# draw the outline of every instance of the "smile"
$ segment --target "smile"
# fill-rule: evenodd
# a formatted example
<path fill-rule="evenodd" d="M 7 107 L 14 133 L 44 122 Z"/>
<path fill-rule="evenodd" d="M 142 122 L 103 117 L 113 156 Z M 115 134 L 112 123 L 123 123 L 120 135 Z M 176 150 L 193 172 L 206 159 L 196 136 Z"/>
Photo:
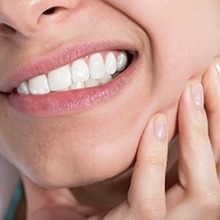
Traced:
<path fill-rule="evenodd" d="M 4 98 L 15 111 L 28 116 L 37 117 L 49 117 L 77 113 L 96 106 L 120 94 L 131 81 L 136 72 L 138 66 L 139 56 L 138 52 L 130 45 L 125 45 L 103 44 L 98 44 L 87 45 L 89 44 L 70 47 L 67 49 L 64 48 L 55 54 L 30 64 L 11 76 L 6 83 L 3 84 L 2 95 Z"/>
<path fill-rule="evenodd" d="M 42 95 L 54 92 L 74 90 L 93 87 L 102 85 L 107 83 L 111 81 L 127 68 L 129 64 L 128 55 L 127 51 L 116 51 L 112 52 L 108 52 L 96 53 L 79 59 L 75 61 L 70 64 L 63 66 L 51 71 L 47 74 L 43 74 L 22 82 L 16 89 L 19 94 L 28 95 Z"/>

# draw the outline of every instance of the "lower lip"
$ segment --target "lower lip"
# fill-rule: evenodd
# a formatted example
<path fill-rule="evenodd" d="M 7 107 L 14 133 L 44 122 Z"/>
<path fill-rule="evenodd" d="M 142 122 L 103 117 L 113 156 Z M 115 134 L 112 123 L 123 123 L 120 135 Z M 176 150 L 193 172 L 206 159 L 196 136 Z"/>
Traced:
<path fill-rule="evenodd" d="M 37 117 L 54 116 L 70 114 L 83 111 L 89 109 L 98 105 L 118 94 L 128 85 L 130 81 L 134 71 L 137 65 L 137 56 L 135 56 L 131 64 L 128 69 L 121 74 L 110 82 L 106 84 L 96 87 L 82 89 L 62 92 L 57 92 L 44 95 L 21 95 L 17 93 L 12 93 L 9 95 L 7 95 L 9 104 L 15 110 L 25 115 Z"/>

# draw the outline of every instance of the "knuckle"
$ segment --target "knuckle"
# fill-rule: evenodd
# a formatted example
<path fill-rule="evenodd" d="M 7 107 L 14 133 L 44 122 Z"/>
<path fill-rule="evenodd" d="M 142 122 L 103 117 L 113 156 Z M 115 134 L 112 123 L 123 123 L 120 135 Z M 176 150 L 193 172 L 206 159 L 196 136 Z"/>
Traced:
<path fill-rule="evenodd" d="M 150 156 L 146 158 L 145 162 L 146 162 L 151 166 L 154 168 L 161 169 L 165 169 L 167 164 L 165 159 L 158 156 L 159 157 L 155 156 Z"/>

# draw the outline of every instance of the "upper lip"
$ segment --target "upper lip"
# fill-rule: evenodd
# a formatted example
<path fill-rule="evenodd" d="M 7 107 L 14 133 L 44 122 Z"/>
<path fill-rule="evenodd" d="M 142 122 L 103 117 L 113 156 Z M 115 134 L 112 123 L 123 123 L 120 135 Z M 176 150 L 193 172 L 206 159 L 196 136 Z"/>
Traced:
<path fill-rule="evenodd" d="M 65 46 L 60 48 L 46 56 L 42 57 L 42 58 L 32 62 L 29 62 L 21 68 L 11 74 L 5 81 L 1 82 L 0 89 L 2 93 L 9 93 L 19 86 L 20 83 L 24 81 L 34 77 L 42 74 L 46 74 L 53 70 L 70 63 L 80 58 L 84 57 L 88 55 L 96 52 L 100 52 L 110 50 L 124 50 L 128 51 L 132 53 L 136 51 L 133 45 L 129 43 L 116 41 L 114 42 L 93 42 L 81 43 Z"/>

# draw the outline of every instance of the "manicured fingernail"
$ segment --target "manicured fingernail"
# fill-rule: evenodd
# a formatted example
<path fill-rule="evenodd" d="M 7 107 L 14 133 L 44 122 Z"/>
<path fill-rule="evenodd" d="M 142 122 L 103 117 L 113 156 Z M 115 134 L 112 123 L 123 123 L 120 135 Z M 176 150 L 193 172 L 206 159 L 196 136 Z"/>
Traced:
<path fill-rule="evenodd" d="M 201 108 L 204 108 L 204 95 L 203 88 L 202 84 L 198 83 L 195 84 L 191 86 L 191 90 L 192 100 L 194 101 L 195 105 Z"/>
<path fill-rule="evenodd" d="M 154 123 L 154 132 L 157 139 L 161 140 L 161 141 L 166 139 L 167 133 L 167 123 L 166 119 L 164 115 L 159 115 L 155 118 Z"/>

